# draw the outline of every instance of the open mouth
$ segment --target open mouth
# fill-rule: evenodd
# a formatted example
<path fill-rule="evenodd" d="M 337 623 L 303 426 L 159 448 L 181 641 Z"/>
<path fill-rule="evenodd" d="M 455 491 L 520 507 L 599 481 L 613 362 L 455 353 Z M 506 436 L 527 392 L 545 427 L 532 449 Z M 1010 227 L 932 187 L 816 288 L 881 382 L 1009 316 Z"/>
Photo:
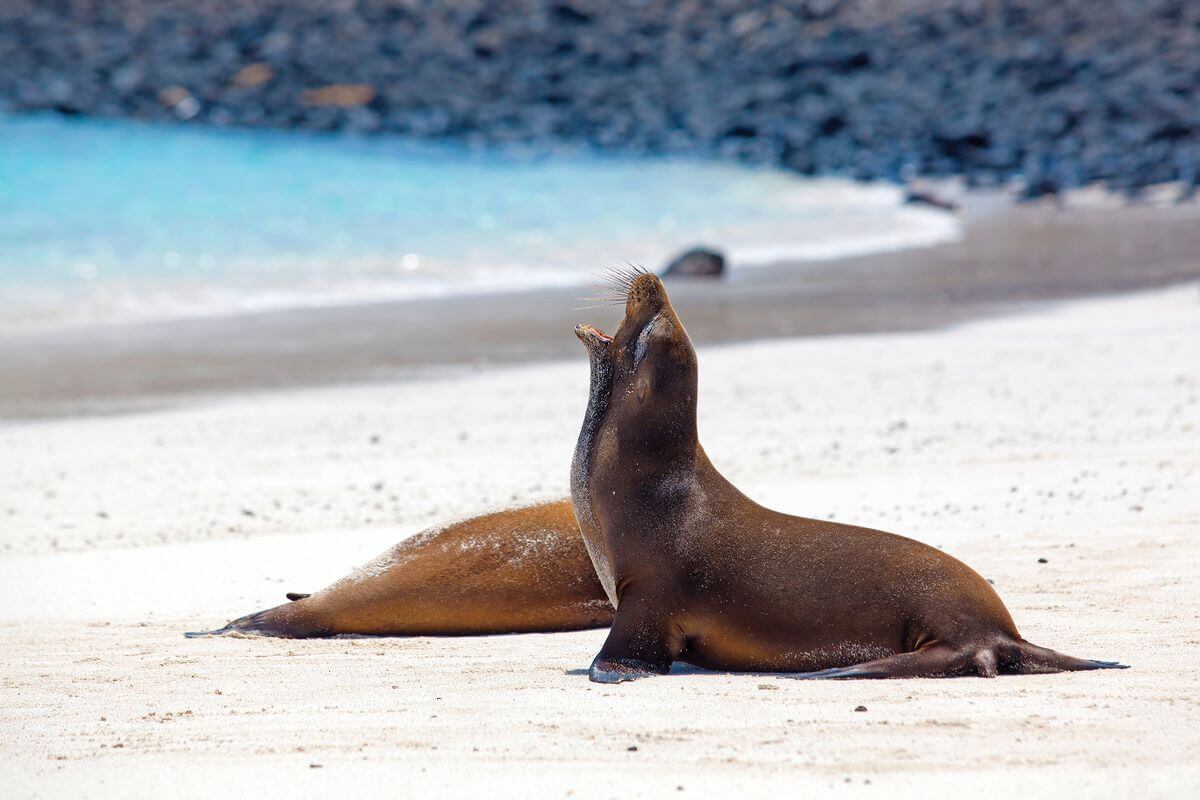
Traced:
<path fill-rule="evenodd" d="M 575 327 L 576 336 L 582 341 L 586 343 L 590 341 L 607 344 L 612 342 L 612 337 L 598 328 L 588 324 L 580 324 Z"/>

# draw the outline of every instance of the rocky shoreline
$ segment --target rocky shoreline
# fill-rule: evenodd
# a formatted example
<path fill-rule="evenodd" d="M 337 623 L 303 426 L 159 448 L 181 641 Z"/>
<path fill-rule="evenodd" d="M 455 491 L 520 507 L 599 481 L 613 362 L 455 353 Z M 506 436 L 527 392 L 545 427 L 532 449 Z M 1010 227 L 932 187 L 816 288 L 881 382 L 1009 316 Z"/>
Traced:
<path fill-rule="evenodd" d="M 1200 5 L 1182 0 L 1064 0 L 842 0 L 772 3 L 603 0 L 5 0 L 0 3 L 0 112 L 44 111 L 228 126 L 264 126 L 397 134 L 539 148 L 561 143 L 638 153 L 686 153 L 781 165 L 802 172 L 888 180 L 961 174 L 972 186 L 1018 182 L 1028 197 L 1099 182 L 1131 194 L 1148 185 L 1179 181 L 1182 195 L 1194 194 L 1200 175 Z"/>

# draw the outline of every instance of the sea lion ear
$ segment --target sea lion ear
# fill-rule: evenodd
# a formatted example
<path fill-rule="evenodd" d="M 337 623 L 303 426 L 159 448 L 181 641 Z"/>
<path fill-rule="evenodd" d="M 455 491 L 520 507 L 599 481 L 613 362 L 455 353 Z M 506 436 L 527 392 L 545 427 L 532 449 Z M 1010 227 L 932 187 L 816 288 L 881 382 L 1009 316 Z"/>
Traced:
<path fill-rule="evenodd" d="M 636 380 L 635 393 L 636 400 L 639 404 L 643 402 L 649 391 L 650 380 L 646 375 L 642 375 Z"/>

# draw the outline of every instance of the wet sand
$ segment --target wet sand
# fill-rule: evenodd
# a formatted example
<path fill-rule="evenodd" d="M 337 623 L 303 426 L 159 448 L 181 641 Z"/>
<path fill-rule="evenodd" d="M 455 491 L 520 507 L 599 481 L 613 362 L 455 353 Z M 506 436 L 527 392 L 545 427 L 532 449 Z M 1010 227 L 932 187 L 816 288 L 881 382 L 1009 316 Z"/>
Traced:
<path fill-rule="evenodd" d="M 254 314 L 233 317 L 13 335 L 0 338 L 0 419 L 122 412 L 194 402 L 229 393 L 410 378 L 477 369 L 482 366 L 570 357 L 577 346 L 570 330 L 583 315 L 604 325 L 606 310 L 576 311 L 586 290 L 560 290 Z M 700 345 L 768 338 L 929 329 L 1042 303 L 1167 285 L 1200 278 L 1200 206 L 1058 209 L 1046 204 L 1013 208 L 997 198 L 973 197 L 967 206 L 965 240 L 944 246 L 840 260 L 781 265 L 744 271 L 717 284 L 677 283 L 671 293 L 686 311 L 689 330 Z M 616 262 L 637 254 L 605 254 Z"/>

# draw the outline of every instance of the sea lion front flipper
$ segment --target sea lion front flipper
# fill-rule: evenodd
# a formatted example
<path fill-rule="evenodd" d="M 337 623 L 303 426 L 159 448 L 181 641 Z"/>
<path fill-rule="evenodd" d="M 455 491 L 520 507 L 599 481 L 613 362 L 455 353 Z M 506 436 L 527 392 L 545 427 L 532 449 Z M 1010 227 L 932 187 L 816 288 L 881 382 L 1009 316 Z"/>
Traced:
<path fill-rule="evenodd" d="M 636 680 L 657 675 L 663 674 L 667 671 L 659 668 L 652 664 L 629 659 L 623 659 L 609 660 L 597 655 L 589 668 L 589 677 L 592 682 L 612 684 Z"/>
<path fill-rule="evenodd" d="M 662 606 L 658 603 L 637 603 L 622 599 L 605 643 L 589 669 L 590 681 L 601 683 L 618 683 L 668 673 L 672 663 L 682 650 L 684 637 L 681 632 L 667 620 L 661 618 L 655 609 Z"/>

